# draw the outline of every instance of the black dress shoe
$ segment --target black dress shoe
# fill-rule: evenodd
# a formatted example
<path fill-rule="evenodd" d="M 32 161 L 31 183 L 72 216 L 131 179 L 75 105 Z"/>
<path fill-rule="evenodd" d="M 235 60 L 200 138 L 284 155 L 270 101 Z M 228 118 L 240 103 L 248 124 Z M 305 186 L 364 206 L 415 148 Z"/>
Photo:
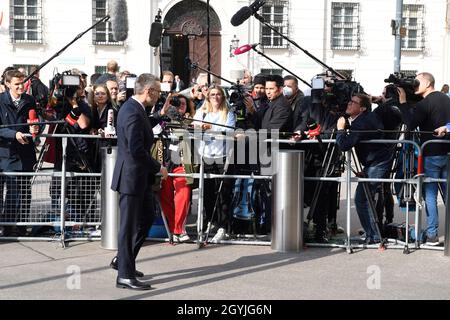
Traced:
<path fill-rule="evenodd" d="M 110 267 L 115 270 L 118 270 L 117 256 L 115 257 L 114 257 L 110 264 Z M 137 270 L 135 272 L 135 276 L 138 277 L 144 277 L 144 273 L 141 272 Z"/>
<path fill-rule="evenodd" d="M 136 279 L 126 279 L 117 277 L 116 283 L 116 287 L 119 288 L 129 289 L 136 290 L 151 290 L 152 288 L 150 284 L 143 283 Z"/>

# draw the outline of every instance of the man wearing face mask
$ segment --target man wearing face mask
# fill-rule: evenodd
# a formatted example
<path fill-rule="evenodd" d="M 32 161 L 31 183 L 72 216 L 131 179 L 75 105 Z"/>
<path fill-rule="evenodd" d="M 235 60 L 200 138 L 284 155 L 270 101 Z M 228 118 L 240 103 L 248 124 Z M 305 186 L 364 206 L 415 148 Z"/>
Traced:
<path fill-rule="evenodd" d="M 284 77 L 284 81 L 283 94 L 286 98 L 290 104 L 293 112 L 295 112 L 296 108 L 299 107 L 302 102 L 304 96 L 303 92 L 299 89 L 298 84 L 298 79 L 291 75 L 288 75 Z"/>

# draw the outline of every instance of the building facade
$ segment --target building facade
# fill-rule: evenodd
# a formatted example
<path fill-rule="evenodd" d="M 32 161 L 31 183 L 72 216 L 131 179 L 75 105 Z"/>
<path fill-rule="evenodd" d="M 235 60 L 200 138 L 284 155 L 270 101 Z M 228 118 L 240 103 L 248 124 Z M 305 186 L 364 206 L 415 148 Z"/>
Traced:
<path fill-rule="evenodd" d="M 261 72 L 286 74 L 279 65 L 289 70 L 308 82 L 317 74 L 322 73 L 325 65 L 347 73 L 363 85 L 367 92 L 380 94 L 384 81 L 394 69 L 394 37 L 392 33 L 391 20 L 395 19 L 396 0 L 324 0 L 318 1 L 294 0 L 268 0 L 259 12 L 268 24 L 297 43 L 298 47 L 287 41 L 253 16 L 235 28 L 229 21 L 240 8 L 255 2 L 246 0 L 233 0 L 229 1 L 211 0 L 209 17 L 211 70 L 230 80 L 234 70 L 248 69 L 254 74 Z M 40 71 L 43 81 L 50 80 L 56 70 L 60 72 L 77 67 L 88 74 L 102 72 L 108 60 L 116 59 L 122 69 L 136 73 L 149 72 L 157 74 L 163 69 L 169 69 L 189 82 L 199 71 L 188 68 L 188 60 L 206 68 L 208 60 L 207 13 L 206 1 L 200 0 L 127 0 L 129 25 L 128 38 L 123 42 L 115 42 L 112 36 L 109 22 L 89 31 Z M 5 0 L 0 2 L 0 71 L 9 65 L 28 66 L 42 63 L 107 14 L 108 0 Z M 410 73 L 429 71 L 435 75 L 438 89 L 444 83 L 450 82 L 449 60 L 450 24 L 449 0 L 404 0 L 403 12 L 402 71 Z M 163 42 L 159 48 L 150 47 L 149 40 L 151 25 L 160 9 L 164 30 Z M 260 43 L 256 49 L 275 62 L 252 50 L 239 56 L 232 56 L 233 49 L 242 45 Z"/>

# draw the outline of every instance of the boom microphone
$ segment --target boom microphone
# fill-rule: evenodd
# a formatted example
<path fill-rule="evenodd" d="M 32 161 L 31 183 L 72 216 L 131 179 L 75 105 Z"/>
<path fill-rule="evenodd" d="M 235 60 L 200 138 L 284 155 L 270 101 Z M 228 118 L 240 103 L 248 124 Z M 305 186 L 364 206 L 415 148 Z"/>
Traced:
<path fill-rule="evenodd" d="M 110 0 L 109 13 L 111 23 L 113 38 L 117 41 L 125 41 L 128 36 L 128 20 L 127 5 L 126 0 Z"/>
<path fill-rule="evenodd" d="M 256 48 L 259 44 L 246 44 L 234 50 L 234 55 L 239 55 L 247 52 L 251 50 Z"/>
<path fill-rule="evenodd" d="M 234 26 L 239 26 L 254 14 L 265 4 L 265 0 L 257 0 L 254 2 L 249 6 L 242 7 L 232 18 L 230 23 Z"/>
<path fill-rule="evenodd" d="M 162 17 L 161 16 L 161 10 L 159 10 L 157 15 L 155 17 L 155 21 L 152 23 L 150 32 L 149 41 L 149 45 L 153 47 L 159 47 L 161 43 L 162 34 L 163 26 L 161 22 Z"/>

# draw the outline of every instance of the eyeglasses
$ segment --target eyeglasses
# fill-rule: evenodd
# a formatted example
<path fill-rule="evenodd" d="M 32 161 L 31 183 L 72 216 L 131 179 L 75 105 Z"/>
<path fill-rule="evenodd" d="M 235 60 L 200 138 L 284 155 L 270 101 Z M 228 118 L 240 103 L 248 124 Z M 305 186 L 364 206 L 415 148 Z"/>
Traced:
<path fill-rule="evenodd" d="M 95 96 L 104 96 L 107 94 L 104 92 L 95 92 Z"/>

